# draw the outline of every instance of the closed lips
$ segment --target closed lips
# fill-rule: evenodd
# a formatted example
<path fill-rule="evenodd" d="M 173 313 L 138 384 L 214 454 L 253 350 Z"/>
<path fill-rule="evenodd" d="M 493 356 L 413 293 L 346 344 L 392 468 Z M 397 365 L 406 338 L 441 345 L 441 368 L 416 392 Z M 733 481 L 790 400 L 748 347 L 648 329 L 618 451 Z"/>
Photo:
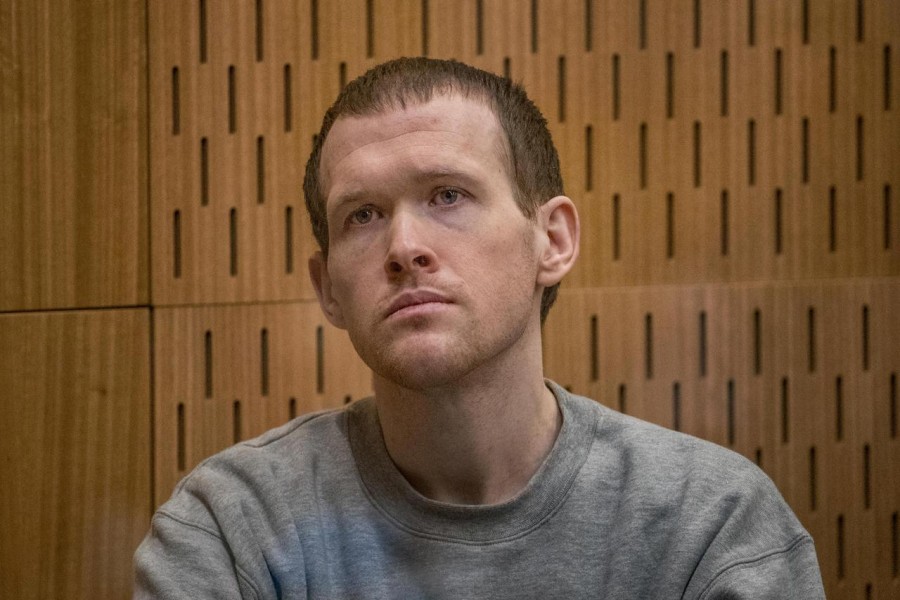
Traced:
<path fill-rule="evenodd" d="M 449 300 L 437 293 L 424 291 L 405 293 L 394 300 L 390 305 L 386 316 L 389 316 L 405 308 L 412 306 L 428 303 L 449 303 Z"/>

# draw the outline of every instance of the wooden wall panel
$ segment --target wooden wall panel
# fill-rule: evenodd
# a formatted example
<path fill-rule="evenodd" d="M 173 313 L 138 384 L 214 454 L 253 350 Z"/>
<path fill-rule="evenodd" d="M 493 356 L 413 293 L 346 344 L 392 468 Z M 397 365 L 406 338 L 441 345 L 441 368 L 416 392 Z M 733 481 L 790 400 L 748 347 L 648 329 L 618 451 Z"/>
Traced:
<path fill-rule="evenodd" d="M 146 532 L 151 508 L 150 435 L 150 375 L 149 310 L 137 309 L 0 315 L 0 382 L 4 416 L 0 421 L 0 524 L 0 596 L 7 598 L 125 598 L 131 593 L 131 555 Z"/>
<path fill-rule="evenodd" d="M 301 414 L 342 405 L 371 393 L 371 374 L 354 352 L 346 333 L 328 325 L 316 302 L 241 306 L 159 308 L 154 314 L 155 372 L 155 485 L 157 505 L 165 501 L 178 481 L 203 459 L 241 440 L 252 438 Z"/>
<path fill-rule="evenodd" d="M 77 2 L 60 0 L 40 3 L 20 1 L 4 2 L 0 8 L 0 196 L 0 311 L 72 307 L 134 305 L 148 302 L 146 72 L 145 4 L 142 0 Z"/>
<path fill-rule="evenodd" d="M 563 290 L 545 326 L 545 373 L 576 393 L 586 394 L 615 409 L 710 440 L 740 452 L 767 471 L 816 540 L 826 584 L 833 597 L 862 598 L 868 584 L 882 597 L 891 597 L 895 588 L 892 522 L 900 504 L 900 441 L 898 437 L 897 376 L 900 366 L 896 343 L 900 322 L 896 309 L 900 288 L 896 279 L 859 279 L 793 283 L 765 283 L 605 288 Z"/>

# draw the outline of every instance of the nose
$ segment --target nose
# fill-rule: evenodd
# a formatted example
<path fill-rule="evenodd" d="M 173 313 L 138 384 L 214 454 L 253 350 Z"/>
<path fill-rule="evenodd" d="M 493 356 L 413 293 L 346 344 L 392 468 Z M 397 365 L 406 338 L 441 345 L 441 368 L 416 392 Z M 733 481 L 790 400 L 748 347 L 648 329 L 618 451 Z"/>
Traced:
<path fill-rule="evenodd" d="M 391 223 L 387 231 L 388 238 L 388 248 L 385 260 L 385 271 L 391 276 L 420 272 L 431 272 L 437 268 L 437 257 L 432 248 L 432 242 L 429 238 L 426 224 L 417 216 L 405 211 L 396 211 L 392 217 Z"/>

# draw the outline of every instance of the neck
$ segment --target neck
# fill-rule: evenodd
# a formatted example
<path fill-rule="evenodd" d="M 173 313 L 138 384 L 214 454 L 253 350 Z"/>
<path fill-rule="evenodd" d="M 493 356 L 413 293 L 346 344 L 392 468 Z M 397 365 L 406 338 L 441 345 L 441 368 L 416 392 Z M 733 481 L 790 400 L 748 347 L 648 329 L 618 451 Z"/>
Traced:
<path fill-rule="evenodd" d="M 511 352 L 469 374 L 451 387 L 421 390 L 406 389 L 376 375 L 374 379 L 375 397 L 386 447 L 393 461 L 412 486 L 423 495 L 434 500 L 458 504 L 497 504 L 513 498 L 525 487 L 553 446 L 561 425 L 561 415 L 555 398 L 543 381 L 539 332 L 535 343 L 527 344 L 524 352 Z"/>

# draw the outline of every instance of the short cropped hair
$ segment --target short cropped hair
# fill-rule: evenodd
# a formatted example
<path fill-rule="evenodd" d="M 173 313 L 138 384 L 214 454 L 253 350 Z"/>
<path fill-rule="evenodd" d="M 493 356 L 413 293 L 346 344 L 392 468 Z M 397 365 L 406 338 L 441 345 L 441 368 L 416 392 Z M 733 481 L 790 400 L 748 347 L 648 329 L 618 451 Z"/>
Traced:
<path fill-rule="evenodd" d="M 436 96 L 458 95 L 483 101 L 495 114 L 506 137 L 508 170 L 516 201 L 521 211 L 529 218 L 534 218 L 537 208 L 552 198 L 564 194 L 558 155 L 544 117 L 521 86 L 508 79 L 456 61 L 417 57 L 396 59 L 376 66 L 348 84 L 325 114 L 319 134 L 315 137 L 312 152 L 306 166 L 303 188 L 314 235 L 323 253 L 327 257 L 329 246 L 327 213 L 320 172 L 323 147 L 332 126 L 341 116 L 370 116 L 403 109 L 408 105 L 424 104 Z M 541 322 L 543 322 L 557 295 L 559 284 L 544 289 L 541 305 Z"/>

